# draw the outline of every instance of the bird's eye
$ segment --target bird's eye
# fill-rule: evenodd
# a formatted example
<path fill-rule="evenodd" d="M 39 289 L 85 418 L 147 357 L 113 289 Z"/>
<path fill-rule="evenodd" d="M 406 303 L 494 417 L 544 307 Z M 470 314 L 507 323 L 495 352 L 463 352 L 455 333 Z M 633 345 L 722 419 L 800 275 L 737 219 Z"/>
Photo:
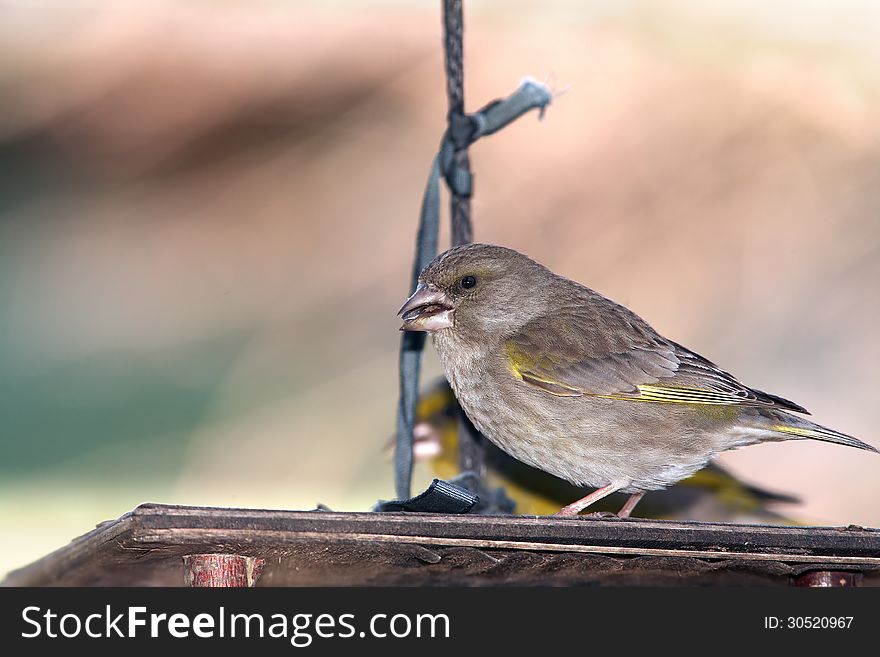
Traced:
<path fill-rule="evenodd" d="M 476 285 L 477 281 L 475 277 L 470 275 L 462 278 L 460 282 L 461 287 L 465 289 L 471 289 Z"/>

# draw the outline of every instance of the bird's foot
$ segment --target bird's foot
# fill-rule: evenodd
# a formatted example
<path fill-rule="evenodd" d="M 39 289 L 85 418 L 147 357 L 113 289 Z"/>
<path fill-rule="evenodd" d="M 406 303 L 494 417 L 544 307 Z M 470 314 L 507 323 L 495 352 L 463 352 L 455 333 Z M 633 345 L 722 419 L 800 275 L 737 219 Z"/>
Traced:
<path fill-rule="evenodd" d="M 567 516 L 593 518 L 602 518 L 606 519 L 611 518 L 625 519 L 630 517 L 634 508 L 644 495 L 644 492 L 633 493 L 618 513 L 602 512 L 595 512 L 579 515 L 580 512 L 589 505 L 616 490 L 611 484 L 595 491 L 586 497 L 571 504 L 563 508 L 554 515 L 559 516 Z"/>
<path fill-rule="evenodd" d="M 609 484 L 594 491 L 585 497 L 570 504 L 564 507 L 554 515 L 558 516 L 576 516 L 584 509 L 600 499 L 618 490 L 620 487 L 613 484 Z"/>

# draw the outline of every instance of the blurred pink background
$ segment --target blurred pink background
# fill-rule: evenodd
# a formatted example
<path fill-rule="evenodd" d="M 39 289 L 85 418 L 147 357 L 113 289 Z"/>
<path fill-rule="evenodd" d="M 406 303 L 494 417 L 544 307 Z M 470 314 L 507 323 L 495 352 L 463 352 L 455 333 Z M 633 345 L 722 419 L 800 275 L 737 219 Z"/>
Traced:
<path fill-rule="evenodd" d="M 396 389 L 397 309 L 406 294 L 420 196 L 446 115 L 438 2 L 212 2 L 47 0 L 0 3 L 0 525 L 6 538 L 0 572 L 35 559 L 93 525 L 145 501 L 213 505 L 361 510 L 393 495 L 391 467 L 382 448 L 393 430 Z M 466 2 L 466 103 L 470 110 L 512 91 L 525 74 L 570 87 L 539 122 L 534 113 L 473 147 L 475 238 L 511 246 L 629 306 L 667 336 L 696 350 L 753 386 L 793 399 L 811 410 L 815 420 L 879 445 L 880 224 L 880 10 L 871 2 L 677 2 Z M 744 479 L 804 498 L 789 514 L 814 523 L 880 525 L 880 457 L 839 446 L 801 442 L 754 447 L 722 457 Z M 427 357 L 426 380 L 441 371 L 432 353 Z"/>

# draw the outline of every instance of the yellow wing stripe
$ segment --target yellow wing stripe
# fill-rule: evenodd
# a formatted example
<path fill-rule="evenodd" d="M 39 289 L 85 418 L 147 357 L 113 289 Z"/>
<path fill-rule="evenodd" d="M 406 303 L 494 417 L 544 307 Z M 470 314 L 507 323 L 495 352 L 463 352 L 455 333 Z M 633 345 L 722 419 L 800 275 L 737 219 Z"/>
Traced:
<path fill-rule="evenodd" d="M 721 392 L 702 389 L 670 386 L 637 385 L 638 396 L 624 395 L 594 395 L 603 398 L 660 403 L 694 404 L 713 405 L 739 405 L 745 400 L 738 396 Z"/>
<path fill-rule="evenodd" d="M 800 437 L 816 439 L 827 439 L 831 434 L 809 429 L 796 427 L 785 425 L 774 425 L 770 427 L 770 429 L 778 432 L 796 435 Z"/>

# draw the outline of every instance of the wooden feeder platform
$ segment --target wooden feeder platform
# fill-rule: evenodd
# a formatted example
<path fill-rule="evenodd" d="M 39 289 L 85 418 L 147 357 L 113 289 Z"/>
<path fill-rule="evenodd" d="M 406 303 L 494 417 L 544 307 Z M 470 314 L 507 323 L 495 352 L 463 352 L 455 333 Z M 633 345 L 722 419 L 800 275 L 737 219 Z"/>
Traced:
<path fill-rule="evenodd" d="M 880 586 L 880 530 L 857 527 L 799 527 L 680 522 L 635 519 L 290 511 L 207 508 L 144 504 L 116 520 L 103 523 L 64 547 L 5 577 L 4 586 L 343 586 L 641 585 Z"/>

